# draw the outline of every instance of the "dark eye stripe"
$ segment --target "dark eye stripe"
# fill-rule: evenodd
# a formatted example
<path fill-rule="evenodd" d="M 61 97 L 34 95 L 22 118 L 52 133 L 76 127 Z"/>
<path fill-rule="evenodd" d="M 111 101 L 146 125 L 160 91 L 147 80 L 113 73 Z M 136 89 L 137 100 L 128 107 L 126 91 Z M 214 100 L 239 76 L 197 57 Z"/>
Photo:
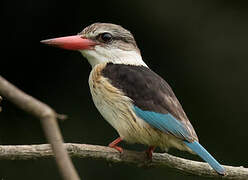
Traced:
<path fill-rule="evenodd" d="M 110 44 L 114 42 L 121 41 L 124 43 L 131 44 L 135 47 L 137 48 L 137 45 L 133 37 L 126 34 L 116 33 L 114 33 L 112 34 L 108 32 L 104 32 L 99 34 L 94 38 L 92 38 L 92 39 L 100 42 L 106 44 Z"/>
<path fill-rule="evenodd" d="M 113 38 L 112 34 L 105 32 L 107 33 L 102 33 L 98 35 L 97 39 L 102 42 L 107 43 L 112 41 L 113 39 Z"/>

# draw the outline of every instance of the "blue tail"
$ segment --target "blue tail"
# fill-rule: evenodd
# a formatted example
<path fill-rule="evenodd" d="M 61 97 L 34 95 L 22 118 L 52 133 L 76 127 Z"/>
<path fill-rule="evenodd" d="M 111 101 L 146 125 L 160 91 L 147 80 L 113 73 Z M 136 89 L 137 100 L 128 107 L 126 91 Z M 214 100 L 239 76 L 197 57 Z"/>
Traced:
<path fill-rule="evenodd" d="M 217 173 L 221 175 L 225 175 L 225 168 L 217 162 L 211 154 L 207 152 L 207 150 L 196 141 L 192 142 L 192 143 L 185 141 L 183 142 L 193 151 L 209 164 Z"/>

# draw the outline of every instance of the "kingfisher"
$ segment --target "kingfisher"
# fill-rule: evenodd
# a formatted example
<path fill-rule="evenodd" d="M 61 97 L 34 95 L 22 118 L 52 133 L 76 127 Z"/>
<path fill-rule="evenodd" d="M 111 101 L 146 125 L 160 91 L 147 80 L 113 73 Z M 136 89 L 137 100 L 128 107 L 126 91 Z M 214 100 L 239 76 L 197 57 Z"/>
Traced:
<path fill-rule="evenodd" d="M 151 160 L 154 148 L 158 147 L 162 150 L 166 151 L 170 148 L 175 148 L 198 155 L 204 160 L 220 175 L 225 175 L 225 168 L 215 160 L 213 156 L 200 144 L 195 131 L 177 98 L 168 84 L 165 80 L 149 68 L 147 64 L 143 61 L 140 51 L 131 32 L 119 25 L 108 23 L 94 23 L 85 28 L 77 35 L 48 39 L 40 42 L 69 50 L 77 50 L 86 58 L 92 67 L 89 77 L 89 86 L 93 101 L 98 110 L 104 118 L 118 133 L 120 136 L 108 145 L 123 153 L 123 149 L 117 144 L 122 141 L 129 143 L 136 143 L 143 144 L 148 146 L 146 153 Z"/>

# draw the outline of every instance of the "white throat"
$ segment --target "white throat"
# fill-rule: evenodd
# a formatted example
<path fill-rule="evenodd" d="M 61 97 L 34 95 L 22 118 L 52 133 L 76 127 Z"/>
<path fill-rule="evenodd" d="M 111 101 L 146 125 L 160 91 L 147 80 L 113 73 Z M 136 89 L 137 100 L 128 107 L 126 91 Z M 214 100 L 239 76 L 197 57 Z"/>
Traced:
<path fill-rule="evenodd" d="M 138 65 L 142 65 L 148 67 L 142 59 L 142 58 L 139 52 L 135 50 L 123 50 L 116 48 L 106 48 L 99 46 L 95 46 L 95 48 L 91 50 L 82 50 L 80 51 L 85 58 L 87 58 L 88 62 L 91 64 L 92 68 L 96 65 L 102 63 L 113 62 L 111 63 L 120 64 Z"/>

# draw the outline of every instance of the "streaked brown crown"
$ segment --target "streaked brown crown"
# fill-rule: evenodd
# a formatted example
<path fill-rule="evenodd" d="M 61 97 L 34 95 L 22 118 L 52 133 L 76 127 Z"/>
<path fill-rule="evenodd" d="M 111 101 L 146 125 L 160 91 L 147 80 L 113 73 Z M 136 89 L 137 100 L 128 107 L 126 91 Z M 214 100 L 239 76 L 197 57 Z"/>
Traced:
<path fill-rule="evenodd" d="M 123 28 L 122 26 L 114 24 L 108 23 L 96 23 L 92 24 L 87 27 L 81 32 L 79 34 L 96 42 L 100 45 L 108 47 L 114 47 L 119 48 L 125 50 L 132 50 L 134 49 L 139 51 L 135 40 L 131 32 Z"/>

